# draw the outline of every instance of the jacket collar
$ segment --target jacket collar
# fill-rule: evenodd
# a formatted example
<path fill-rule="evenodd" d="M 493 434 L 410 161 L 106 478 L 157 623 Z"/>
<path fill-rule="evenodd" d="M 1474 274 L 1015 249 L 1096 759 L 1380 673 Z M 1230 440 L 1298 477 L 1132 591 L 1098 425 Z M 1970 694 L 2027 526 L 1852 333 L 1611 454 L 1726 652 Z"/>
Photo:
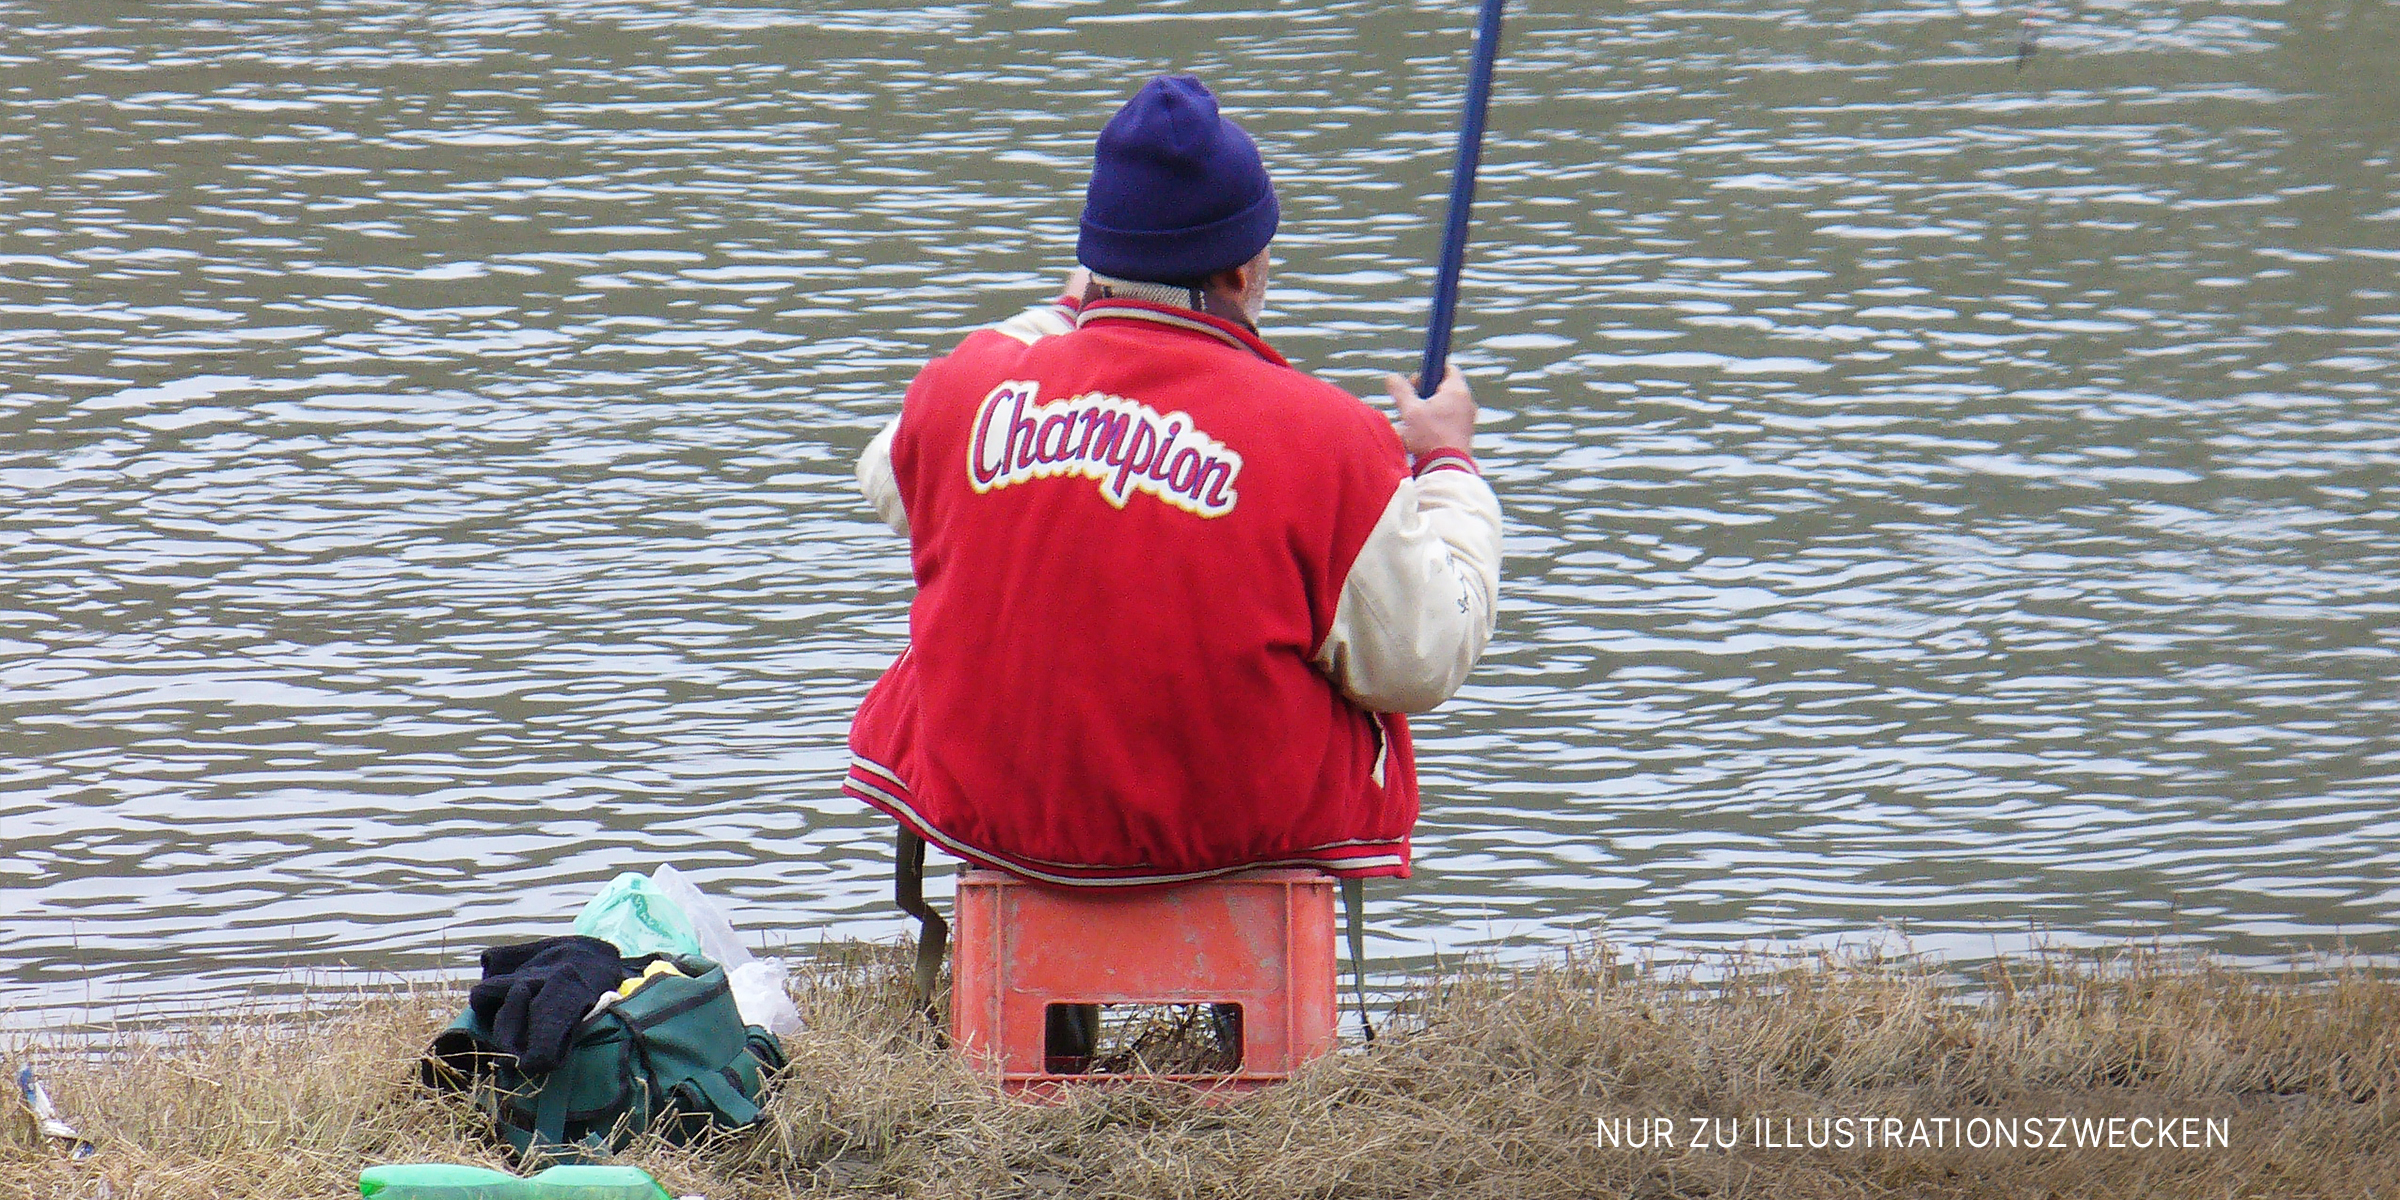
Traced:
<path fill-rule="evenodd" d="M 1277 366 L 1289 367 L 1289 363 L 1254 332 L 1232 321 L 1181 307 L 1122 297 L 1113 297 L 1093 301 L 1081 307 L 1075 320 L 1079 328 L 1101 321 L 1142 323 L 1173 328 L 1211 337 L 1253 354 Z"/>

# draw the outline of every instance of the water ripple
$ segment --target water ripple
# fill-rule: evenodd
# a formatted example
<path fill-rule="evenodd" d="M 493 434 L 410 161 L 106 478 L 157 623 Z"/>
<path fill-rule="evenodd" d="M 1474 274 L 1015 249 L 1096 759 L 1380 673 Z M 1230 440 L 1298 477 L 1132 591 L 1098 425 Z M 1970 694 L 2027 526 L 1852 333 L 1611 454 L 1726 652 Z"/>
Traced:
<path fill-rule="evenodd" d="M 1345 1 L 1298 10 L 1207 0 L 1143 15 L 1092 0 L 901 6 L 573 0 L 540 5 L 166 4 L 78 15 L 0 1 L 12 94 L 0 146 L 0 724 L 0 882 L 10 1006 L 36 1017 L 270 987 L 293 972 L 428 971 L 496 939 L 552 931 L 610 873 L 675 860 L 781 944 L 889 931 L 886 832 L 835 791 L 848 715 L 906 631 L 906 558 L 853 495 L 848 466 L 924 356 L 1046 288 L 1067 266 L 1092 127 L 1132 78 L 1174 64 L 1207 74 L 1259 135 L 1286 199 L 1271 332 L 1301 364 L 1364 393 L 1414 354 L 1456 106 L 1464 15 Z M 2020 74 L 2017 10 L 1993 4 L 1844 3 L 1512 13 L 1457 354 L 1486 399 L 1486 464 L 1511 518 L 1501 636 L 1460 699 L 1419 723 L 1427 797 L 1416 880 L 1373 888 L 1378 955 L 1550 941 L 1594 928 L 1675 954 L 1730 943 L 1900 934 L 1952 955 L 2157 931 L 2240 956 L 2331 940 L 2394 951 L 2399 452 L 2395 21 L 2380 9 L 2092 2 L 2050 19 Z"/>

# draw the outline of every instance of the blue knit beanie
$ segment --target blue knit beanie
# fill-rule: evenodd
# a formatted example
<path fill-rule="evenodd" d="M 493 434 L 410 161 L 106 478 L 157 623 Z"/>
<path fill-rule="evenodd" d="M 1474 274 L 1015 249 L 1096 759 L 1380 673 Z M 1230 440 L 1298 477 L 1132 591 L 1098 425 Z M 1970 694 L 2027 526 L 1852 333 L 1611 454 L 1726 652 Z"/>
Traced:
<path fill-rule="evenodd" d="M 1113 116 L 1098 137 L 1077 249 L 1078 260 L 1093 271 L 1130 280 L 1183 283 L 1247 262 L 1272 240 L 1280 217 L 1277 197 L 1253 140 L 1232 121 L 1219 115 L 1215 96 L 1194 76 L 1155 77 Z"/>

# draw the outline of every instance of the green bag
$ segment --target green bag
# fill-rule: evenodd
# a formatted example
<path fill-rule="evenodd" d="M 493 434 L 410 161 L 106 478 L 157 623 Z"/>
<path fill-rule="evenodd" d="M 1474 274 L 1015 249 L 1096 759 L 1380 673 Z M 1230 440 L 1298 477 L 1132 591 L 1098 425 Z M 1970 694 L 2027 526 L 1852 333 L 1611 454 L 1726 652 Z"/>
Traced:
<path fill-rule="evenodd" d="M 621 1148 L 642 1130 L 655 1129 L 674 1144 L 687 1144 L 714 1129 L 741 1129 L 759 1120 L 761 1087 L 787 1063 L 778 1039 L 762 1027 L 743 1025 L 722 967 L 693 955 L 672 960 L 689 978 L 664 973 L 582 1023 L 556 1071 L 529 1077 L 493 1041 L 491 1028 L 470 1008 L 434 1039 L 421 1067 L 422 1081 L 438 1091 L 468 1091 L 523 1163 L 593 1161 Z"/>

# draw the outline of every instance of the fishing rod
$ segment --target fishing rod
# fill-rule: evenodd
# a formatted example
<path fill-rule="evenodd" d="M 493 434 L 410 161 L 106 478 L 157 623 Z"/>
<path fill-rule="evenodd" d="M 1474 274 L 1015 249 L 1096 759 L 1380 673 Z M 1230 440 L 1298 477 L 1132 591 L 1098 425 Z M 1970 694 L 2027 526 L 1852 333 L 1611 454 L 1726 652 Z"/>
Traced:
<path fill-rule="evenodd" d="M 1419 395 L 1429 395 L 1441 382 L 1449 349 L 1470 223 L 1470 216 L 1491 85 L 1495 70 L 1504 0 L 1482 0 L 1472 63 L 1467 88 L 1458 151 L 1453 173 L 1443 244 L 1437 270 L 1423 359 L 1418 377 Z"/>

